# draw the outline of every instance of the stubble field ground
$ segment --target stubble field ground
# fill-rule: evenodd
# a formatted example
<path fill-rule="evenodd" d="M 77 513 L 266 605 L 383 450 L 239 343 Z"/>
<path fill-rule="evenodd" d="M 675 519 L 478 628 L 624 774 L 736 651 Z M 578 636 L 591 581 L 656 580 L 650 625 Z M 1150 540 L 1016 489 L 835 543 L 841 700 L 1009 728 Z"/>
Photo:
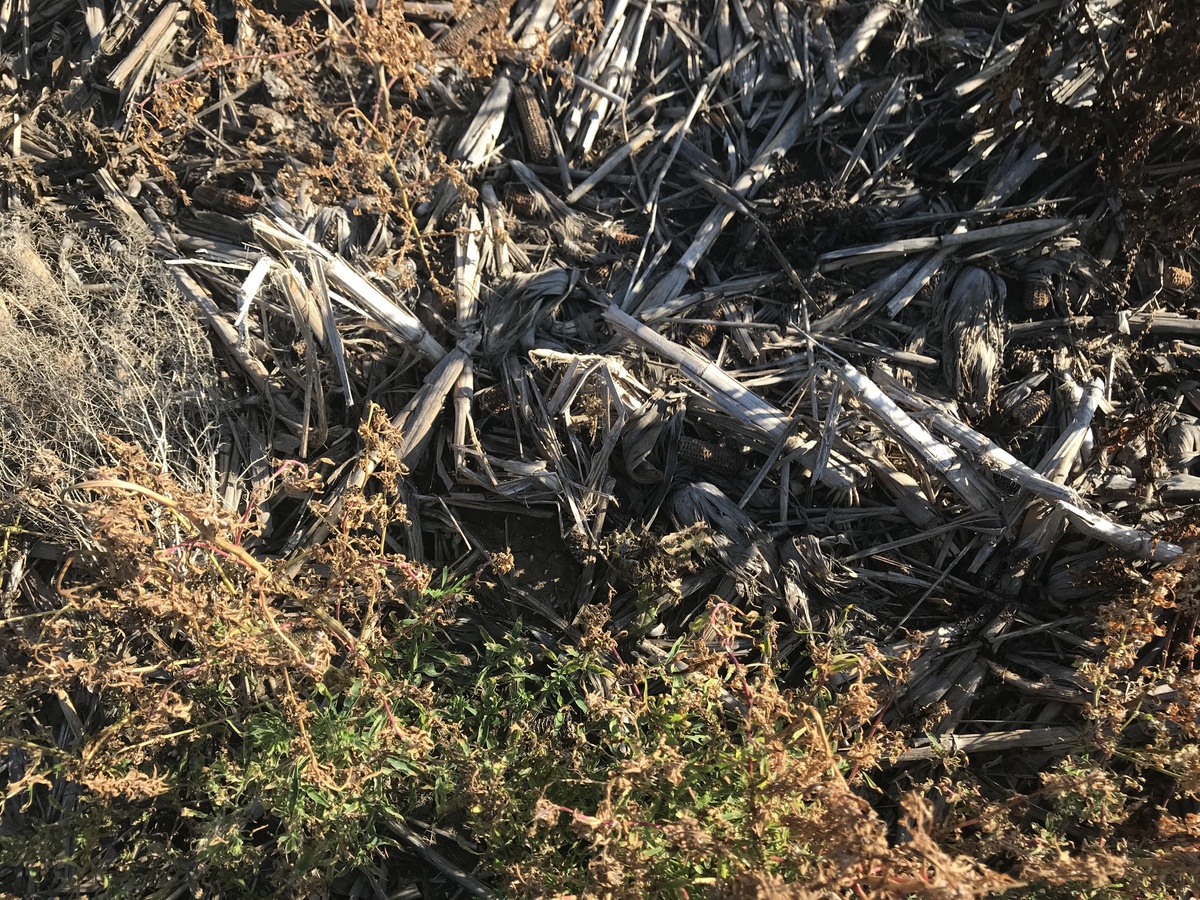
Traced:
<path fill-rule="evenodd" d="M 0 1 L 0 667 L 0 890 L 13 897 L 1186 898 L 1200 875 L 1197 500 L 1200 496 L 1200 315 L 1193 283 L 1200 207 L 1200 22 L 1184 0 L 811 0 L 389 2 L 385 0 L 98 0 L 34 3 Z"/>

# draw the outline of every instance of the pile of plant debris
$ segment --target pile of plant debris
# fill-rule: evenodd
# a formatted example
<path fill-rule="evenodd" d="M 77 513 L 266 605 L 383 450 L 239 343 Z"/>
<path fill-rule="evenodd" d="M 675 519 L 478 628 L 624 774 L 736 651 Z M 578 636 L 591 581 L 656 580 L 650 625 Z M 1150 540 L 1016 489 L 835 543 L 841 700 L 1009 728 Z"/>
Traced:
<path fill-rule="evenodd" d="M 1183 0 L 781 0 L 489 0 L 482 4 L 377 0 L 22 0 L 0 3 L 4 224 L 0 231 L 0 697 L 0 887 L 21 896 L 665 896 L 766 897 L 1185 896 L 1200 873 L 1200 692 L 1194 503 L 1200 496 L 1200 329 L 1193 282 L 1200 193 L 1200 20 Z"/>

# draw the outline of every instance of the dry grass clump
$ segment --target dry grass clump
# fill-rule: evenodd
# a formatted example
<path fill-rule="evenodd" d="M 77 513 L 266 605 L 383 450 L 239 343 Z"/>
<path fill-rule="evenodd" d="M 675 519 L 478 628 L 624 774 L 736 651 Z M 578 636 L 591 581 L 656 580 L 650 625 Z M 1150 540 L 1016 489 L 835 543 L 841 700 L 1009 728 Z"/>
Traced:
<path fill-rule="evenodd" d="M 0 495 L 10 517 L 28 528 L 54 534 L 72 528 L 70 513 L 58 503 L 57 493 L 93 467 L 113 462 L 101 439 L 106 433 L 139 445 L 191 490 L 201 491 L 213 483 L 216 374 L 208 342 L 194 314 L 180 299 L 165 269 L 131 232 L 111 233 L 69 226 L 61 216 L 46 212 L 9 215 L 0 230 Z"/>
<path fill-rule="evenodd" d="M 456 591 L 430 591 L 424 569 L 378 551 L 377 506 L 363 501 L 343 521 L 342 537 L 290 579 L 241 547 L 249 526 L 171 480 L 132 448 L 116 448 L 121 465 L 77 486 L 95 499 L 81 511 L 99 546 L 78 549 L 59 572 L 57 589 L 33 598 L 34 608 L 4 623 L 12 632 L 2 674 L 6 703 L 0 722 L 6 754 L 2 875 L 5 886 L 27 896 L 72 892 L 164 897 L 179 889 L 276 896 L 299 895 L 327 881 L 339 868 L 373 864 L 387 818 L 428 799 L 440 784 L 426 758 L 459 739 L 452 723 L 442 724 L 424 673 L 437 663 L 429 654 L 409 655 L 441 625 Z"/>

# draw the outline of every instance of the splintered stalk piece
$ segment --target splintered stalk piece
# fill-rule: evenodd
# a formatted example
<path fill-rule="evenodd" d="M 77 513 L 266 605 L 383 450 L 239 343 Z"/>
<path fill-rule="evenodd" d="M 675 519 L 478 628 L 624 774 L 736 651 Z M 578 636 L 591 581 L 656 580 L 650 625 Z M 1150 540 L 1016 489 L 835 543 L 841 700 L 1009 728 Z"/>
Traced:
<path fill-rule="evenodd" d="M 864 405 L 874 413 L 877 420 L 895 437 L 905 443 L 946 480 L 963 499 L 977 512 L 997 511 L 998 503 L 995 494 L 977 472 L 971 470 L 953 450 L 935 438 L 930 432 L 901 409 L 865 375 L 849 364 L 843 364 L 841 372 L 842 378 Z"/>
<path fill-rule="evenodd" d="M 1183 548 L 1171 542 L 1160 540 L 1138 529 L 1114 523 L 1101 515 L 1084 507 L 1084 502 L 1075 490 L 1048 478 L 1023 463 L 984 435 L 952 416 L 894 383 L 888 383 L 889 390 L 918 411 L 917 415 L 938 431 L 975 455 L 989 470 L 1052 503 L 1064 512 L 1075 526 L 1093 538 L 1117 547 L 1130 555 L 1161 562 L 1171 562 L 1183 554 Z M 1076 427 L 1069 429 L 1056 447 L 1065 448 L 1078 445 L 1080 423 L 1089 422 L 1094 405 L 1099 399 L 1100 390 L 1097 382 L 1089 386 L 1087 397 L 1076 417 Z M 847 365 L 843 367 L 879 391 L 873 382 Z M 904 418 L 911 422 L 912 418 L 902 413 Z"/>

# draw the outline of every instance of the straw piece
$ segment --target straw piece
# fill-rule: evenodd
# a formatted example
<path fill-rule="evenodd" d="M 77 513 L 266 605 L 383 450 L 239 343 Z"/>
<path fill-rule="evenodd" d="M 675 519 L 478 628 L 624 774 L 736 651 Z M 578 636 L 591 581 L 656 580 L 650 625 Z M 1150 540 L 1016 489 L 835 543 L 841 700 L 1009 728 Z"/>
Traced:
<path fill-rule="evenodd" d="M 494 80 L 483 101 L 455 149 L 454 158 L 473 168 L 482 166 L 492 155 L 504 123 L 504 117 L 512 96 L 514 80 L 510 70 L 508 66 Z"/>
<path fill-rule="evenodd" d="M 913 747 L 901 753 L 893 762 L 898 765 L 956 756 L 961 754 L 990 753 L 1017 750 L 1057 751 L 1066 753 L 1079 746 L 1082 736 L 1077 728 L 1065 727 L 1045 727 L 1047 728 L 1022 729 L 974 735 L 964 734 L 944 734 L 917 740 Z"/>
<path fill-rule="evenodd" d="M 427 841 L 397 818 L 387 818 L 386 826 L 407 842 L 428 865 L 447 876 L 458 885 L 459 889 L 483 900 L 496 896 L 491 889 L 458 865 L 429 845 Z"/>
<path fill-rule="evenodd" d="M 1049 218 L 988 226 L 944 235 L 902 239 L 852 247 L 823 254 L 817 261 L 818 267 L 822 272 L 832 272 L 849 265 L 863 265 L 896 256 L 908 255 L 924 251 L 958 248 L 974 243 L 986 243 L 1001 240 L 1045 240 L 1051 236 L 1063 233 L 1075 226 L 1074 220 Z"/>
<path fill-rule="evenodd" d="M 110 85 L 121 90 L 122 104 L 136 91 L 160 55 L 164 53 L 188 15 L 181 0 L 172 0 L 163 6 L 137 43 L 118 65 L 113 68 L 106 79 Z"/>
<path fill-rule="evenodd" d="M 640 151 L 644 146 L 662 135 L 661 131 L 651 126 L 646 126 L 618 148 L 585 179 L 566 196 L 565 201 L 568 205 L 574 205 L 601 182 L 625 161 Z"/>
<path fill-rule="evenodd" d="M 1103 380 L 1097 378 L 1089 382 L 1077 407 L 1072 421 L 1036 468 L 1038 472 L 1046 476 L 1049 480 L 1064 484 L 1072 467 L 1076 462 L 1090 430 L 1093 417 L 1104 395 L 1105 386 Z"/>

